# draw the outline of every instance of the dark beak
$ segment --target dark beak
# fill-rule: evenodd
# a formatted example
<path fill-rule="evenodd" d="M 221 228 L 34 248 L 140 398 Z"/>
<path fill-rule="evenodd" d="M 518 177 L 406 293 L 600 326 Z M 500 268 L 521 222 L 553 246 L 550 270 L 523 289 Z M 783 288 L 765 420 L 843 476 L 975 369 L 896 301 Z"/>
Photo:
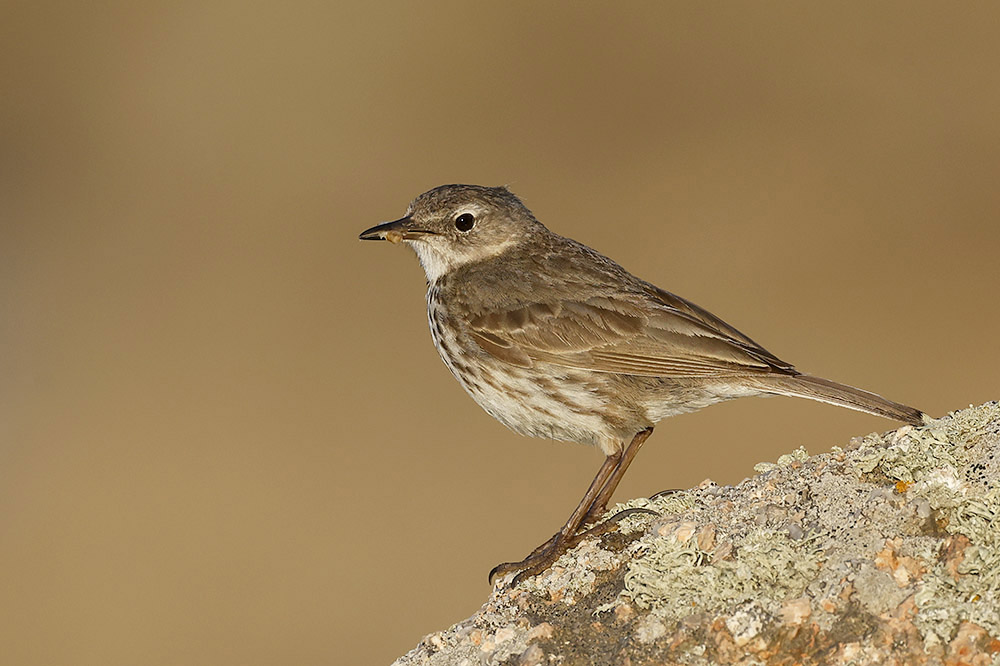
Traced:
<path fill-rule="evenodd" d="M 387 233 L 392 232 L 402 235 L 407 231 L 406 226 L 410 219 L 406 216 L 401 219 L 381 224 L 368 229 L 362 232 L 358 237 L 362 240 L 386 240 Z"/>
<path fill-rule="evenodd" d="M 414 238 L 420 235 L 432 233 L 426 230 L 418 229 L 412 227 L 412 220 L 408 217 L 404 217 L 397 220 L 381 224 L 366 230 L 359 235 L 359 238 L 363 240 L 387 240 L 394 243 L 398 243 L 404 240 Z"/>

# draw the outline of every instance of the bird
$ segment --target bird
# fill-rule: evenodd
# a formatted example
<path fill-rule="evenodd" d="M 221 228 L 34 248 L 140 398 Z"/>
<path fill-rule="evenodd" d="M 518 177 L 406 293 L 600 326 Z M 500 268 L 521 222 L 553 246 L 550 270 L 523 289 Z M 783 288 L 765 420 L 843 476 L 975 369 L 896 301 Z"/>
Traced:
<path fill-rule="evenodd" d="M 607 257 L 581 243 L 550 231 L 508 188 L 449 183 L 417 195 L 402 218 L 366 229 L 359 238 L 406 244 L 415 251 L 427 279 L 427 315 L 433 344 L 447 367 L 469 395 L 497 421 L 519 434 L 597 446 L 606 457 L 587 491 L 562 528 L 521 561 L 499 563 L 490 573 L 490 581 L 516 572 L 511 585 L 544 571 L 562 554 L 588 535 L 610 528 L 615 518 L 600 522 L 617 485 L 656 424 L 663 419 L 740 397 L 778 395 L 801 397 L 917 425 L 923 423 L 923 412 L 873 393 L 801 372 L 707 310 L 637 277 Z"/>

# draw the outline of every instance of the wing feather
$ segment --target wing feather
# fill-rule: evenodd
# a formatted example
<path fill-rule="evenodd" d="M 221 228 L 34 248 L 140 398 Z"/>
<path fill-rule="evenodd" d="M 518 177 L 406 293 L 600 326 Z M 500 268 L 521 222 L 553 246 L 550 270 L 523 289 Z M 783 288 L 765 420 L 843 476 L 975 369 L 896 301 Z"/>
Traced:
<path fill-rule="evenodd" d="M 792 366 L 781 361 L 738 331 L 709 313 L 678 297 L 650 286 L 648 301 L 640 305 L 629 300 L 606 297 L 529 304 L 480 314 L 470 319 L 471 335 L 485 351 L 503 360 L 525 367 L 537 360 L 562 366 L 604 372 L 645 376 L 707 378 L 771 373 L 796 374 Z"/>

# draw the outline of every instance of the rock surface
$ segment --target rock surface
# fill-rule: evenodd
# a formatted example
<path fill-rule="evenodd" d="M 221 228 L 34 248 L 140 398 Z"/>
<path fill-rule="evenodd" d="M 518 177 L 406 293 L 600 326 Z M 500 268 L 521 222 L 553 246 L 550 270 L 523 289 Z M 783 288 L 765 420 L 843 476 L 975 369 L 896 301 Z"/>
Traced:
<path fill-rule="evenodd" d="M 802 449 L 756 467 L 757 475 L 729 488 L 706 481 L 696 488 L 655 498 L 634 500 L 615 508 L 642 507 L 657 512 L 623 518 L 620 529 L 581 543 L 542 574 L 511 589 L 510 577 L 500 580 L 480 612 L 448 629 L 432 634 L 395 663 L 399 666 L 504 664 L 530 666 L 545 664 L 901 664 L 1000 665 L 1000 406 L 995 401 L 916 426 L 854 439 L 847 447 L 811 457 Z"/>

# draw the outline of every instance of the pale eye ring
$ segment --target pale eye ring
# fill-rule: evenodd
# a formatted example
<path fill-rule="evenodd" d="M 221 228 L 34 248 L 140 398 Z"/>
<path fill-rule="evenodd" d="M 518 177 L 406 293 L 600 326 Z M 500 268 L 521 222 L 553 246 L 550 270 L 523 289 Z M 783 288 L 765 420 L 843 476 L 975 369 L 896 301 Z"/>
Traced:
<path fill-rule="evenodd" d="M 456 218 L 454 223 L 456 228 L 457 229 L 462 232 L 468 232 L 475 226 L 475 217 L 470 213 L 463 213 Z"/>

